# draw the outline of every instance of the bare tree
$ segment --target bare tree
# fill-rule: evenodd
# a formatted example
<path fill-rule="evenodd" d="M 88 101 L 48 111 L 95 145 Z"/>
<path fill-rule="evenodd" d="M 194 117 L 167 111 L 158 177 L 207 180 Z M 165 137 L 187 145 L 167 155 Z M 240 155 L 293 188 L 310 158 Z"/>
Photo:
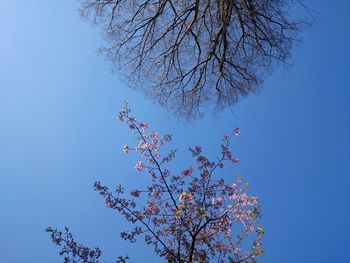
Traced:
<path fill-rule="evenodd" d="M 297 38 L 300 23 L 289 18 L 288 12 L 294 0 L 84 0 L 81 10 L 83 16 L 93 18 L 96 23 L 102 25 L 103 32 L 109 43 L 108 47 L 103 49 L 115 69 L 124 71 L 129 77 L 133 86 L 144 91 L 147 96 L 176 112 L 183 118 L 192 118 L 200 115 L 204 108 L 214 104 L 216 110 L 235 103 L 242 97 L 259 88 L 264 74 L 270 71 L 277 63 L 286 61 L 293 43 Z"/>

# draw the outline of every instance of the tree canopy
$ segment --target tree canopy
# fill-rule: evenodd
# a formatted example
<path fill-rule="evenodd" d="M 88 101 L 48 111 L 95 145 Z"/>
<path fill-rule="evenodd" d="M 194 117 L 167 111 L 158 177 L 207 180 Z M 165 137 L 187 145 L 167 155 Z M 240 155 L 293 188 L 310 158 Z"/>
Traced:
<path fill-rule="evenodd" d="M 193 118 L 201 114 L 206 107 L 212 107 L 216 110 L 232 105 L 241 98 L 258 89 L 265 74 L 273 69 L 275 65 L 287 60 L 293 43 L 297 40 L 300 22 L 292 20 L 288 13 L 295 1 L 291 0 L 146 0 L 85 0 L 82 5 L 81 14 L 92 19 L 101 26 L 104 35 L 108 41 L 108 45 L 102 49 L 112 63 L 114 69 L 124 72 L 133 87 L 143 91 L 147 96 L 176 113 L 183 118 Z"/>

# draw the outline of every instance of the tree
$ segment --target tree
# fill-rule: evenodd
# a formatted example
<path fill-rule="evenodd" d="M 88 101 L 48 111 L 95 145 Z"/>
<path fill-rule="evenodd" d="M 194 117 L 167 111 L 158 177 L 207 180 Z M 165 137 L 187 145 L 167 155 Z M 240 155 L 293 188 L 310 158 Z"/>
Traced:
<path fill-rule="evenodd" d="M 301 22 L 289 19 L 288 12 L 294 2 L 302 3 L 296 0 L 167 0 L 83 0 L 81 14 L 85 17 L 89 17 L 102 26 L 102 30 L 109 43 L 108 47 L 102 49 L 117 70 L 123 69 L 134 87 L 142 90 L 148 97 L 169 108 L 183 118 L 193 118 L 201 114 L 205 108 L 213 104 L 217 110 L 233 104 L 241 98 L 258 89 L 265 74 L 273 69 L 275 65 L 285 62 L 289 55 L 291 47 L 296 40 Z"/>
<path fill-rule="evenodd" d="M 91 249 L 88 247 L 78 244 L 73 237 L 73 236 L 67 227 L 65 227 L 64 232 L 48 227 L 46 230 L 46 232 L 50 233 L 52 241 L 55 245 L 63 247 L 62 248 L 59 255 L 64 256 L 64 263 L 75 263 L 79 262 L 90 263 L 98 263 L 102 252 L 98 247 L 93 249 Z"/>
<path fill-rule="evenodd" d="M 136 163 L 135 168 L 138 172 L 146 172 L 149 177 L 150 183 L 145 189 L 133 189 L 128 194 L 120 184 L 114 191 L 96 181 L 93 188 L 105 199 L 106 206 L 117 211 L 135 226 L 131 231 L 121 231 L 121 238 L 135 243 L 137 236 L 143 236 L 146 243 L 153 246 L 156 254 L 170 262 L 229 262 L 233 263 L 244 262 L 256 262 L 256 257 L 264 253 L 261 244 L 264 233 L 261 226 L 256 223 L 260 216 L 257 198 L 247 194 L 248 185 L 238 176 L 231 185 L 225 181 L 232 181 L 230 177 L 225 179 L 217 175 L 220 171 L 225 174 L 225 165 L 236 165 L 239 161 L 232 154 L 229 148 L 232 137 L 240 134 L 239 129 L 235 128 L 230 135 L 224 135 L 219 156 L 216 161 L 211 161 L 203 154 L 200 145 L 189 149 L 195 160 L 194 164 L 178 173 L 172 173 L 166 168 L 175 156 L 176 150 L 170 150 L 167 154 L 161 151 L 164 145 L 171 141 L 172 137 L 168 134 L 161 136 L 155 131 L 148 132 L 148 123 L 137 121 L 127 106 L 119 113 L 119 120 L 125 123 L 137 138 L 137 142 L 134 147 L 126 145 L 122 148 L 125 153 L 135 151 L 139 153 L 142 159 Z M 61 254 L 66 256 L 65 262 L 76 262 L 76 257 L 84 262 L 97 263 L 102 251 L 98 249 L 90 249 L 76 243 L 67 229 L 64 235 L 56 229 L 48 228 L 47 232 L 51 233 L 52 241 L 62 247 Z M 124 260 L 129 258 L 119 257 Z"/>

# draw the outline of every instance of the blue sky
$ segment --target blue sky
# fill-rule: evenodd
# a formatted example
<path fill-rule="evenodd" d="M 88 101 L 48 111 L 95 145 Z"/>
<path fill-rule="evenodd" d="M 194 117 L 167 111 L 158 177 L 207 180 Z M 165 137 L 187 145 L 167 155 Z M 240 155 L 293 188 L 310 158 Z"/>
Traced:
<path fill-rule="evenodd" d="M 103 43 L 98 30 L 79 18 L 78 11 L 79 3 L 75 1 L 0 0 L 0 262 L 8 263 L 31 262 L 63 262 L 44 230 L 47 226 L 61 227 L 69 225 L 77 240 L 91 246 L 99 245 L 103 249 L 104 259 L 112 261 L 120 254 L 129 254 L 134 262 L 159 262 L 152 250 L 140 241 L 131 245 L 119 238 L 119 231 L 126 226 L 124 219 L 104 206 L 104 202 L 92 189 L 93 182 L 98 179 L 111 187 L 120 183 L 132 188 L 135 182 L 147 180 L 134 170 L 135 156 L 125 156 L 120 148 L 133 140 L 125 127 L 116 121 L 116 114 L 123 105 L 122 101 L 127 97 L 137 116 L 149 122 L 151 127 L 162 132 L 171 132 L 174 136 L 174 145 L 179 151 L 177 162 L 185 168 L 190 162 L 190 154 L 186 152 L 188 146 L 200 144 L 213 157 L 218 150 L 221 135 L 238 126 L 243 134 L 234 141 L 233 150 L 242 162 L 227 178 L 239 171 L 250 184 L 250 193 L 260 196 L 266 237 L 264 243 L 266 253 L 259 262 L 349 262 L 350 236 L 350 98 L 350 19 L 348 12 L 350 5 L 348 1 L 307 1 L 308 5 L 317 11 L 315 24 L 303 32 L 303 41 L 292 51 L 293 68 L 281 68 L 267 78 L 260 93 L 248 97 L 231 109 L 216 116 L 207 113 L 204 119 L 190 124 L 179 123 L 164 110 L 144 99 L 143 95 L 127 88 L 110 69 L 104 58 L 95 52 Z"/>

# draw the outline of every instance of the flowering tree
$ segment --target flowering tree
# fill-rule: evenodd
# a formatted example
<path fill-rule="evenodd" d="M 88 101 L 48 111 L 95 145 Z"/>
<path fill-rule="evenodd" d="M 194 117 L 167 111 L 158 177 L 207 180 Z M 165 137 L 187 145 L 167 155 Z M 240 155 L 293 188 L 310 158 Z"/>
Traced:
<path fill-rule="evenodd" d="M 74 263 L 79 262 L 94 263 L 98 263 L 98 260 L 102 253 L 99 248 L 91 249 L 85 246 L 78 244 L 74 239 L 72 234 L 70 233 L 68 228 L 66 227 L 64 232 L 59 231 L 59 230 L 48 227 L 46 230 L 46 232 L 50 233 L 51 237 L 53 243 L 59 246 L 62 246 L 62 249 L 60 253 L 61 256 L 64 256 L 64 263 Z"/>
<path fill-rule="evenodd" d="M 115 190 L 111 190 L 99 182 L 95 182 L 94 187 L 105 200 L 107 207 L 116 210 L 135 226 L 131 231 L 123 231 L 120 236 L 124 239 L 135 243 L 137 236 L 143 236 L 146 243 L 152 245 L 156 254 L 170 262 L 229 262 L 233 263 L 244 262 L 256 262 L 257 256 L 263 254 L 261 243 L 264 232 L 257 221 L 260 215 L 258 205 L 258 198 L 246 194 L 247 184 L 238 176 L 236 180 L 227 184 L 224 179 L 213 174 L 223 168 L 225 164 L 234 165 L 238 163 L 238 159 L 234 158 L 229 148 L 232 136 L 239 136 L 239 129 L 235 128 L 232 133 L 223 137 L 220 155 L 216 161 L 211 161 L 203 154 L 200 145 L 189 149 L 195 160 L 194 164 L 178 174 L 172 174 L 165 166 L 175 158 L 175 150 L 170 150 L 167 154 L 161 151 L 163 146 L 172 139 L 171 135 L 160 136 L 157 132 L 148 131 L 148 123 L 138 121 L 132 114 L 127 104 L 125 108 L 121 111 L 118 117 L 120 121 L 126 123 L 133 135 L 137 136 L 137 142 L 135 146 L 124 145 L 123 150 L 127 154 L 133 151 L 140 153 L 141 160 L 136 163 L 135 168 L 138 172 L 144 172 L 149 175 L 150 183 L 145 189 L 134 189 L 128 194 L 120 184 Z M 97 262 L 101 253 L 98 248 L 93 250 L 76 244 L 67 230 L 68 239 L 63 237 L 61 232 L 49 228 L 53 241 L 60 246 L 63 239 L 64 247 L 60 254 L 72 253 L 66 262 L 73 262 L 74 257 L 83 258 L 83 262 Z M 129 258 L 119 257 L 124 261 Z"/>

